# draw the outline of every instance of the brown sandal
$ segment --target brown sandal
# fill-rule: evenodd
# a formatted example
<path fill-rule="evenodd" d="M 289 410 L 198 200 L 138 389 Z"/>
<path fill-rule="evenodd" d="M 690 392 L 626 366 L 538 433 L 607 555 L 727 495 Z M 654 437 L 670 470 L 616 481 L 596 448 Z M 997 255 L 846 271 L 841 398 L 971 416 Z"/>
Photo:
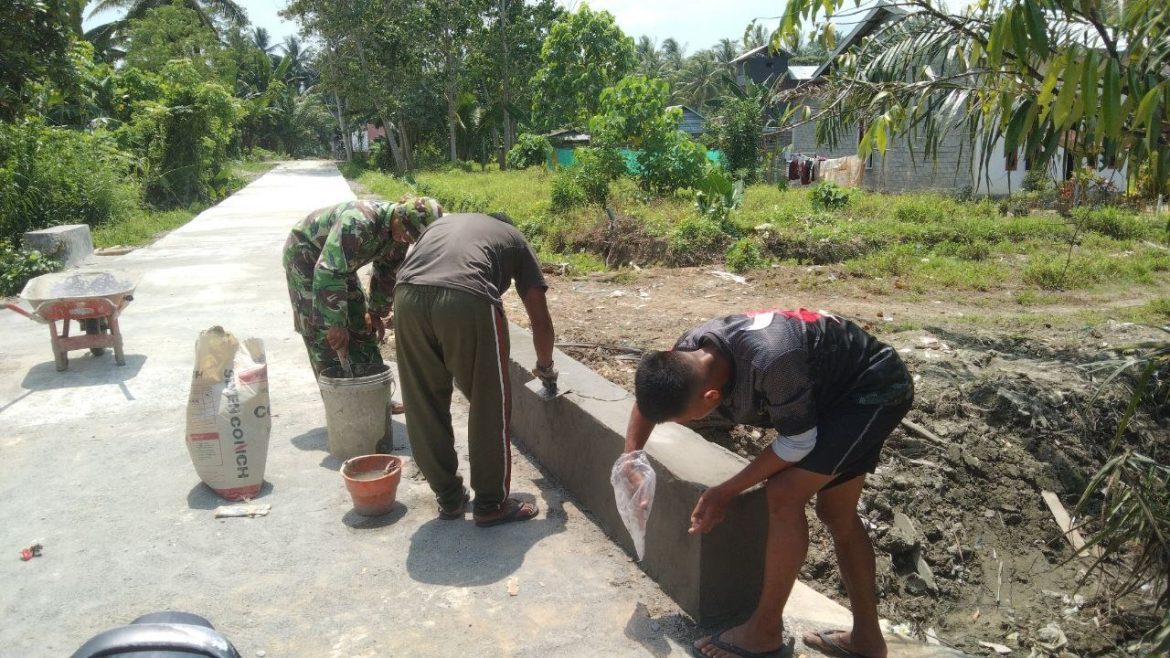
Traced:
<path fill-rule="evenodd" d="M 526 521 L 536 517 L 539 511 L 534 504 L 508 498 L 501 506 L 498 514 L 486 518 L 477 516 L 475 522 L 478 527 L 490 527 L 512 522 Z"/>

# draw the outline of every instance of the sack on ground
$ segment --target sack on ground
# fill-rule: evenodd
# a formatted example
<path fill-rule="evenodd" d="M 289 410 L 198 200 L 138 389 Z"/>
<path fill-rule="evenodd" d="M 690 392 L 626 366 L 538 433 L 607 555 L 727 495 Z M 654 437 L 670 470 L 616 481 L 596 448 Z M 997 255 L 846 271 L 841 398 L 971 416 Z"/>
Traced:
<path fill-rule="evenodd" d="M 197 473 L 204 483 L 228 500 L 247 500 L 257 496 L 262 486 L 271 426 L 266 361 L 262 340 L 258 338 L 246 338 L 242 344 L 229 332 L 217 326 L 200 333 L 196 343 L 195 361 L 187 409 L 186 444 Z"/>
<path fill-rule="evenodd" d="M 614 464 L 611 473 L 611 484 L 613 485 L 616 505 L 623 522 L 633 539 L 637 558 L 640 562 L 644 555 L 646 525 L 650 514 L 655 492 L 656 475 L 644 451 L 640 450 L 622 454 Z"/>

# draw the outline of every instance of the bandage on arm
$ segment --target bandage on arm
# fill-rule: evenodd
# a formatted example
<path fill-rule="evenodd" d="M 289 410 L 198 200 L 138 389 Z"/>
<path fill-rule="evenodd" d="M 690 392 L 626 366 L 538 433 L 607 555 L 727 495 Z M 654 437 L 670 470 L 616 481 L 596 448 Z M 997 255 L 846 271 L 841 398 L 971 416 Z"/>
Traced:
<path fill-rule="evenodd" d="M 799 434 L 789 436 L 783 435 L 778 436 L 771 444 L 771 448 L 777 457 L 787 462 L 794 463 L 801 461 L 815 447 L 817 436 L 817 429 L 815 426 L 810 429 Z"/>

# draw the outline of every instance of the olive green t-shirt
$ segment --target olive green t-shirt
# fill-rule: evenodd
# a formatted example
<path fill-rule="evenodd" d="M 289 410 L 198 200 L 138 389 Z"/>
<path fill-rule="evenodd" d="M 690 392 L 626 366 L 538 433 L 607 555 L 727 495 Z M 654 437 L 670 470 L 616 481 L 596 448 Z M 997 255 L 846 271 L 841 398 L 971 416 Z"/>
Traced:
<path fill-rule="evenodd" d="M 444 287 L 462 290 L 502 306 L 501 296 L 514 281 L 518 292 L 523 296 L 530 287 L 548 288 L 535 254 L 521 233 L 511 223 L 483 214 L 445 214 L 424 230 L 398 271 L 398 284 Z"/>

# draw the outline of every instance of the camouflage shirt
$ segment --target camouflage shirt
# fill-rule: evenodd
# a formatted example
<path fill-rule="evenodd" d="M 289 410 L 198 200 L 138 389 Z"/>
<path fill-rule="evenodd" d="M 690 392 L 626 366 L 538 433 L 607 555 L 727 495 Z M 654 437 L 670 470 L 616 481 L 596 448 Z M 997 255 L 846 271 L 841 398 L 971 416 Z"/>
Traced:
<path fill-rule="evenodd" d="M 393 241 L 391 215 L 395 204 L 375 201 L 352 201 L 315 211 L 293 228 L 290 241 L 295 240 L 299 248 L 319 253 L 313 275 L 313 324 L 320 327 L 348 326 L 347 296 L 349 292 L 347 282 L 364 265 L 372 263 L 373 268 L 368 305 L 369 313 L 383 316 L 389 311 L 398 269 L 405 257 L 409 245 Z"/>

